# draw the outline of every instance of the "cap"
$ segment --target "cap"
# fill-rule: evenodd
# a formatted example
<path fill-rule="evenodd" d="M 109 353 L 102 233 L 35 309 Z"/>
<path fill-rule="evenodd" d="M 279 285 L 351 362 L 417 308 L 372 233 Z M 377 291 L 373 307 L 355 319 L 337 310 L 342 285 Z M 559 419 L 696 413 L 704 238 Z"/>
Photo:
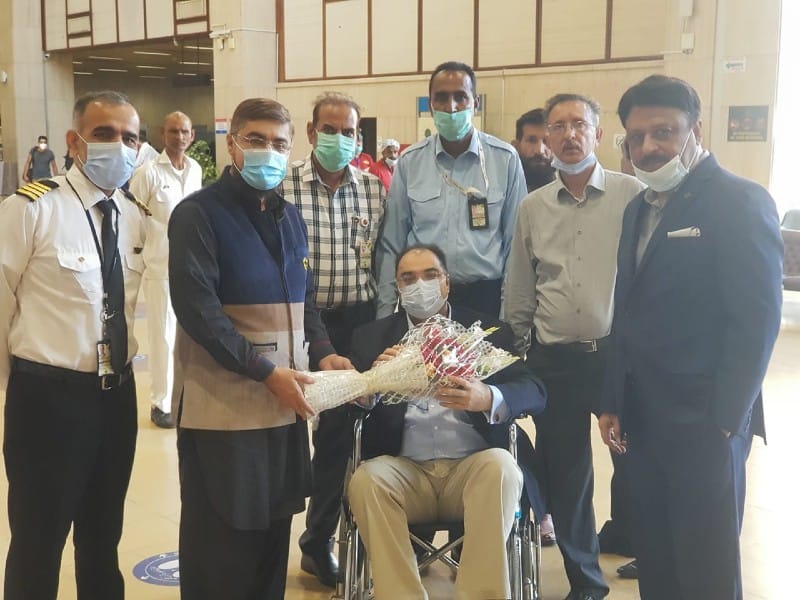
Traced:
<path fill-rule="evenodd" d="M 387 138 L 389 139 L 384 140 L 383 148 L 391 147 L 395 147 L 399 150 L 400 146 L 399 142 L 396 140 L 391 138 Z"/>

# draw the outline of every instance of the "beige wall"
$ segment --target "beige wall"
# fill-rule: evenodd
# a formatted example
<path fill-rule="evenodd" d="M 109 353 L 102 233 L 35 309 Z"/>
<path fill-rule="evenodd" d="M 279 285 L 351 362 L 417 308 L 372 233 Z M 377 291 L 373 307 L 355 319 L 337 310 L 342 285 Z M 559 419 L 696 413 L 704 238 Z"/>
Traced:
<path fill-rule="evenodd" d="M 705 143 L 729 169 L 767 185 L 769 181 L 772 142 L 727 142 L 727 112 L 730 105 L 768 105 L 771 121 L 775 103 L 780 12 L 780 0 L 761 0 L 756 11 L 750 0 L 695 0 L 692 17 L 680 17 L 677 0 L 650 4 L 650 13 L 642 13 L 641 3 L 623 0 L 614 3 L 621 11 L 615 14 L 615 37 L 612 41 L 612 56 L 664 52 L 664 60 L 518 69 L 479 70 L 478 92 L 486 95 L 485 130 L 507 141 L 513 137 L 515 119 L 525 111 L 541 105 L 552 93 L 568 91 L 590 94 L 602 104 L 605 137 L 597 154 L 609 166 L 619 165 L 618 153 L 612 146 L 613 134 L 623 132 L 615 113 L 618 99 L 628 86 L 655 72 L 684 78 L 698 89 L 704 104 Z M 292 158 L 303 157 L 310 149 L 302 126 L 310 117 L 312 100 L 325 89 L 350 93 L 363 107 L 363 115 L 377 117 L 377 138 L 393 137 L 406 144 L 416 140 L 416 97 L 427 95 L 427 74 L 318 81 L 278 83 L 277 96 L 290 110 L 299 129 Z M 577 30 L 562 39 L 561 44 L 578 43 L 585 56 L 596 43 L 597 27 L 591 26 L 585 41 Z M 473 12 L 450 13 L 448 29 L 472 31 Z M 306 53 L 307 65 L 293 55 L 291 64 L 301 72 L 312 73 L 319 63 L 315 53 Z M 481 37 L 480 56 L 496 56 L 498 52 L 496 35 Z M 741 73 L 728 73 L 723 68 L 724 59 L 744 58 L 747 69 Z M 692 53 L 680 53 L 682 33 L 695 34 Z M 544 2 L 550 14 L 565 3 Z M 513 35 L 511 46 L 525 47 L 518 35 Z M 560 19 L 576 26 L 573 17 Z M 565 57 L 571 53 L 550 49 Z M 454 59 L 465 59 L 462 51 Z M 527 61 L 508 61 L 513 64 Z"/>

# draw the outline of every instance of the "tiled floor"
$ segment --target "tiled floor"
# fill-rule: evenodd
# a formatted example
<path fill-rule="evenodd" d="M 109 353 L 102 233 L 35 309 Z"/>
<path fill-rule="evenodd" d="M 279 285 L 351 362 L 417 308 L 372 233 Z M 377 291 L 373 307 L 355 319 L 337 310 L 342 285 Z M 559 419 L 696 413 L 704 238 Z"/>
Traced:
<path fill-rule="evenodd" d="M 756 440 L 748 465 L 749 486 L 742 544 L 745 599 L 750 600 L 779 600 L 794 597 L 797 549 L 800 538 L 800 526 L 796 508 L 800 494 L 798 483 L 798 449 L 796 429 L 800 421 L 800 293 L 786 293 L 784 310 L 785 319 L 765 385 L 769 439 L 769 447 Z M 149 421 L 148 390 L 150 385 L 145 362 L 141 361 L 137 375 L 139 395 L 139 434 L 136 458 L 127 500 L 125 526 L 120 549 L 120 557 L 126 579 L 127 598 L 138 600 L 176 600 L 179 588 L 150 585 L 137 580 L 132 573 L 133 566 L 146 557 L 176 550 L 179 509 L 177 466 L 174 431 L 158 430 Z M 286 597 L 291 600 L 321 600 L 329 598 L 331 592 L 299 570 L 299 552 L 293 541 Z M 611 470 L 608 454 L 595 433 L 593 441 L 595 449 L 596 486 L 595 503 L 598 522 L 602 523 L 609 515 L 608 487 Z M 543 552 L 543 600 L 561 600 L 568 591 L 559 553 L 554 547 Z M 636 583 L 617 579 L 615 569 L 627 559 L 614 556 L 602 556 L 601 564 L 611 587 L 610 598 L 624 600 L 639 599 Z M 425 580 L 432 599 L 445 600 L 452 597 L 452 585 L 448 571 L 442 567 L 433 567 Z M 60 599 L 69 600 L 76 598 L 72 555 L 69 541 L 62 568 Z M 0 521 L 0 546 L 4 560 L 8 539 L 7 521 L 3 517 Z M 135 327 L 143 352 L 147 352 L 144 322 L 141 318 Z M 295 541 L 303 528 L 303 519 L 299 515 L 293 524 Z M 0 478 L 1 502 L 5 505 L 6 484 L 4 473 Z"/>

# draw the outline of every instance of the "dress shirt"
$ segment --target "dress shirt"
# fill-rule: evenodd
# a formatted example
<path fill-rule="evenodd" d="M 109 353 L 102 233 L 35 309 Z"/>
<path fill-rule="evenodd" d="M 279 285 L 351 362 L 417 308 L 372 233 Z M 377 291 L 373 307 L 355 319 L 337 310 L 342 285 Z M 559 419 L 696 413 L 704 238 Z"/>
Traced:
<path fill-rule="evenodd" d="M 0 353 L 0 387 L 6 388 L 12 356 L 44 364 L 84 372 L 97 372 L 97 342 L 102 339 L 101 317 L 103 292 L 101 261 L 86 215 L 88 210 L 99 240 L 102 226 L 102 214 L 95 204 L 105 198 L 104 194 L 85 177 L 75 164 L 66 175 L 52 178 L 60 186 L 34 201 L 20 195 L 12 195 L 0 204 Z M 134 357 L 137 347 L 133 333 L 134 310 L 144 265 L 141 252 L 145 242 L 145 217 L 141 209 L 117 190 L 111 198 L 120 218 L 113 218 L 118 228 L 118 247 L 122 262 L 125 292 L 125 314 L 128 325 L 128 362 Z"/>
<path fill-rule="evenodd" d="M 373 300 L 377 293 L 372 262 L 376 243 L 383 219 L 386 200 L 384 188 L 376 177 L 351 166 L 346 168 L 342 182 L 334 193 L 323 183 L 310 156 L 302 162 L 294 163 L 282 185 L 282 196 L 298 208 L 308 228 L 309 258 L 314 277 L 315 303 L 318 308 L 335 308 Z M 369 261 L 362 263 L 362 252 L 369 252 Z"/>
<path fill-rule="evenodd" d="M 377 259 L 379 292 L 378 317 L 389 316 L 395 303 L 395 260 L 398 253 L 413 243 L 438 244 L 448 258 L 448 270 L 453 283 L 462 284 L 476 281 L 501 279 L 504 275 L 519 203 L 526 193 L 526 183 L 518 155 L 511 145 L 474 129 L 468 149 L 455 159 L 444 150 L 438 134 L 431 136 L 407 149 L 398 159 L 387 202 L 387 213 L 383 233 L 378 243 Z M 445 181 L 445 174 L 462 188 L 475 188 L 488 199 L 488 229 L 470 230 L 468 200 L 463 191 Z"/>
<path fill-rule="evenodd" d="M 544 344 L 567 343 L 605 337 L 610 332 L 613 310 L 613 292 L 616 275 L 617 251 L 624 209 L 644 186 L 636 179 L 625 174 L 604 170 L 598 162 L 585 188 L 584 199 L 575 199 L 564 185 L 559 174 L 553 182 L 529 194 L 522 202 L 510 257 L 504 295 L 504 315 L 514 332 L 517 347 L 521 352 L 528 345 L 532 325 L 538 342 Z"/>
<path fill-rule="evenodd" d="M 202 169 L 196 160 L 184 155 L 184 168 L 180 171 L 173 166 L 165 150 L 154 160 L 144 165 L 135 172 L 130 184 L 130 190 L 138 200 L 148 207 L 152 215 L 147 221 L 147 240 L 143 253 L 146 269 L 144 275 L 146 279 L 168 279 L 168 251 L 167 228 L 170 215 L 177 204 L 184 198 L 202 187 Z"/>

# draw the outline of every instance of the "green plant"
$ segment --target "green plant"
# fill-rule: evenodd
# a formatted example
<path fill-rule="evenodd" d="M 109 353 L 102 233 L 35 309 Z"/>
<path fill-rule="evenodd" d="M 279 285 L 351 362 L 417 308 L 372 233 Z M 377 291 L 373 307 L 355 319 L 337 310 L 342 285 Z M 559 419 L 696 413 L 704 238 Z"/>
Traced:
<path fill-rule="evenodd" d="M 202 168 L 202 182 L 204 186 L 214 181 L 220 176 L 216 166 L 215 161 L 208 143 L 202 140 L 198 140 L 186 151 L 186 155 L 196 160 Z"/>

